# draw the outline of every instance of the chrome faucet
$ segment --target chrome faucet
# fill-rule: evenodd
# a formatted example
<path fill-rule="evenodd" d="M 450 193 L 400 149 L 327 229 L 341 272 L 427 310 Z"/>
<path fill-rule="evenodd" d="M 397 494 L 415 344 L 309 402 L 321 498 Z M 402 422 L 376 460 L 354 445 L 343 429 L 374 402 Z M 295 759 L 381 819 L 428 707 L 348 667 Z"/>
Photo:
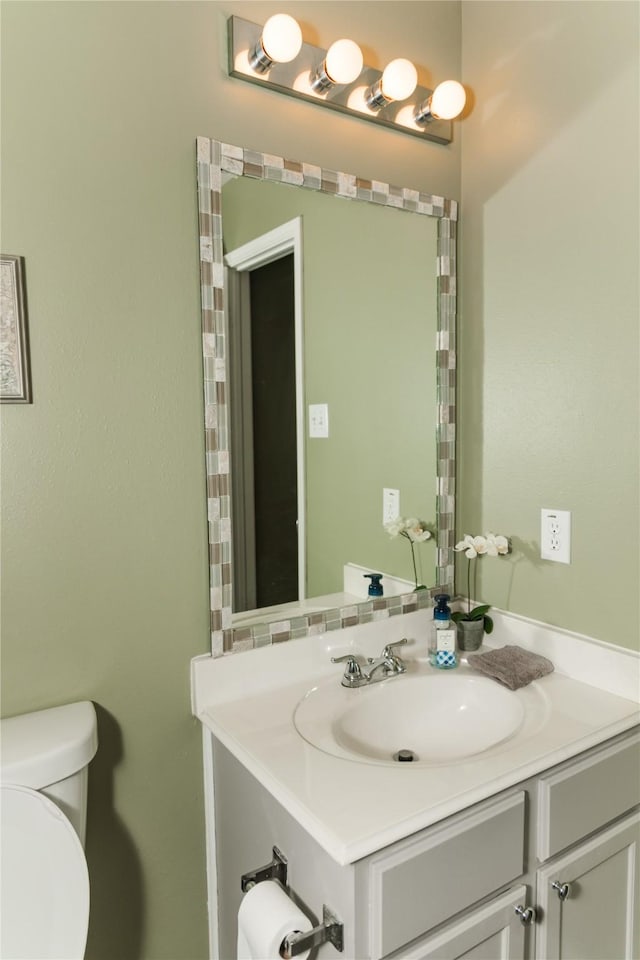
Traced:
<path fill-rule="evenodd" d="M 406 672 L 406 667 L 401 658 L 393 653 L 393 648 L 408 643 L 407 638 L 387 644 L 378 659 L 369 658 L 365 660 L 360 654 L 347 654 L 337 658 L 331 658 L 331 663 L 346 663 L 345 671 L 341 682 L 343 686 L 350 688 L 359 687 Z"/>

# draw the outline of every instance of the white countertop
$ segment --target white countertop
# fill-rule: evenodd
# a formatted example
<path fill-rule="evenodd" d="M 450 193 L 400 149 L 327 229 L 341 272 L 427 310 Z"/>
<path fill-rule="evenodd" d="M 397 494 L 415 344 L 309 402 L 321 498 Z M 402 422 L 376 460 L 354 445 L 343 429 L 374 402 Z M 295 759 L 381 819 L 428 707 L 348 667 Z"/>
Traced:
<path fill-rule="evenodd" d="M 638 688 L 640 657 L 632 652 L 549 628 L 497 613 L 494 644 L 518 643 L 553 659 L 557 670 L 534 683 L 547 702 L 547 719 L 540 729 L 525 732 L 473 759 L 449 765 L 382 765 L 333 757 L 308 744 L 295 730 L 292 717 L 297 704 L 311 688 L 333 676 L 339 686 L 343 667 L 331 664 L 330 658 L 352 649 L 376 657 L 385 643 L 407 636 L 413 642 L 403 650 L 403 658 L 417 658 L 417 669 L 428 671 L 425 640 L 430 611 L 422 611 L 374 623 L 288 642 L 222 658 L 200 657 L 192 661 L 192 694 L 194 714 L 340 865 L 356 860 L 629 729 L 640 723 L 640 707 L 633 697 Z M 567 675 L 567 650 L 573 651 L 577 678 Z M 403 676 L 385 682 L 402 683 Z M 597 684 L 602 677 L 606 690 Z M 358 689 L 346 693 L 357 697 Z M 600 667 L 606 659 L 606 673 Z"/>

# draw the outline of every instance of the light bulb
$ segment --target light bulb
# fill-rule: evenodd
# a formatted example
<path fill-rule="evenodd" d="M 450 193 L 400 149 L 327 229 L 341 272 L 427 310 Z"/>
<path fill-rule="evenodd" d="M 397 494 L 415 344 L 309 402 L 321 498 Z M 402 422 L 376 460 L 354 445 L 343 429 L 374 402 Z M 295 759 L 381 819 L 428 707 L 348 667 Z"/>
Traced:
<path fill-rule="evenodd" d="M 325 71 L 332 82 L 338 84 L 350 84 L 358 77 L 362 70 L 363 64 L 363 55 L 359 46 L 350 39 L 341 39 L 336 41 L 329 47 L 324 63 Z"/>
<path fill-rule="evenodd" d="M 458 82 L 454 80 L 448 80 L 439 84 L 434 91 L 430 99 L 430 106 L 431 112 L 434 118 L 439 119 L 449 120 L 458 116 L 464 108 L 466 100 L 466 92 L 463 86 Z"/>
<path fill-rule="evenodd" d="M 276 14 L 268 19 L 264 26 L 262 34 L 262 45 L 267 56 L 274 62 L 283 63 L 292 61 L 298 54 L 302 45 L 302 33 L 297 21 L 292 17 L 286 14 Z"/>
<path fill-rule="evenodd" d="M 404 100 L 413 93 L 417 85 L 417 72 L 415 67 L 408 59 L 399 58 L 390 62 L 384 69 L 381 80 L 381 93 L 387 101 L 398 100 Z"/>
<path fill-rule="evenodd" d="M 319 65 L 311 77 L 311 87 L 312 91 L 319 94 L 338 84 L 343 85 L 352 83 L 361 73 L 363 65 L 363 56 L 358 44 L 346 38 L 333 42 L 324 59 Z"/>
<path fill-rule="evenodd" d="M 403 58 L 399 58 L 390 62 L 385 68 L 380 78 L 365 93 L 364 99 L 366 106 L 370 109 L 377 109 L 385 106 L 395 100 L 404 100 L 414 92 L 417 84 L 417 72 L 415 67 L 410 61 Z"/>

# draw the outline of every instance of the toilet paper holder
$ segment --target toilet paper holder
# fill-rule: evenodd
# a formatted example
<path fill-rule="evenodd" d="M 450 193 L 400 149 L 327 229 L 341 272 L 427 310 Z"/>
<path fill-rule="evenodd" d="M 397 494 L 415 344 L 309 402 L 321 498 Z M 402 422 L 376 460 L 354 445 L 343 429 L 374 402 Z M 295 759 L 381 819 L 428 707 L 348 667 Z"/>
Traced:
<path fill-rule="evenodd" d="M 341 953 L 344 947 L 344 931 L 343 924 L 327 906 L 323 904 L 323 922 L 308 932 L 293 931 L 284 938 L 280 948 L 280 953 L 283 960 L 289 960 L 298 955 L 323 944 L 329 941 Z M 287 887 L 287 859 L 275 845 L 273 851 L 273 859 L 265 865 L 242 875 L 241 880 L 241 890 L 246 893 L 258 883 L 267 880 L 278 880 L 283 887 Z"/>
<path fill-rule="evenodd" d="M 281 883 L 283 887 L 287 887 L 287 859 L 275 845 L 272 850 L 273 854 L 273 859 L 267 864 L 252 871 L 243 874 L 241 878 L 241 888 L 243 893 L 247 892 L 257 883 L 267 880 L 277 880 Z"/>

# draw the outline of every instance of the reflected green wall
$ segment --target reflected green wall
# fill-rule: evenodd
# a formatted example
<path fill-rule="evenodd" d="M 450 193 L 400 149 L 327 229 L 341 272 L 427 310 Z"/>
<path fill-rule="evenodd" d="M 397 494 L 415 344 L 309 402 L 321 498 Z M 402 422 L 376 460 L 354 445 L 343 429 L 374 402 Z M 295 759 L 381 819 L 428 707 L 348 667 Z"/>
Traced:
<path fill-rule="evenodd" d="M 329 403 L 329 439 L 305 439 L 308 597 L 342 591 L 343 564 L 351 562 L 413 581 L 409 545 L 402 539 L 391 540 L 382 528 L 382 487 L 399 488 L 401 513 L 435 523 L 435 463 L 436 219 L 356 201 L 348 201 L 298 188 L 243 178 L 227 183 L 223 189 L 223 233 L 227 252 L 297 216 L 302 216 L 305 403 Z M 425 584 L 435 584 L 435 552 L 432 542 L 416 548 Z"/>

